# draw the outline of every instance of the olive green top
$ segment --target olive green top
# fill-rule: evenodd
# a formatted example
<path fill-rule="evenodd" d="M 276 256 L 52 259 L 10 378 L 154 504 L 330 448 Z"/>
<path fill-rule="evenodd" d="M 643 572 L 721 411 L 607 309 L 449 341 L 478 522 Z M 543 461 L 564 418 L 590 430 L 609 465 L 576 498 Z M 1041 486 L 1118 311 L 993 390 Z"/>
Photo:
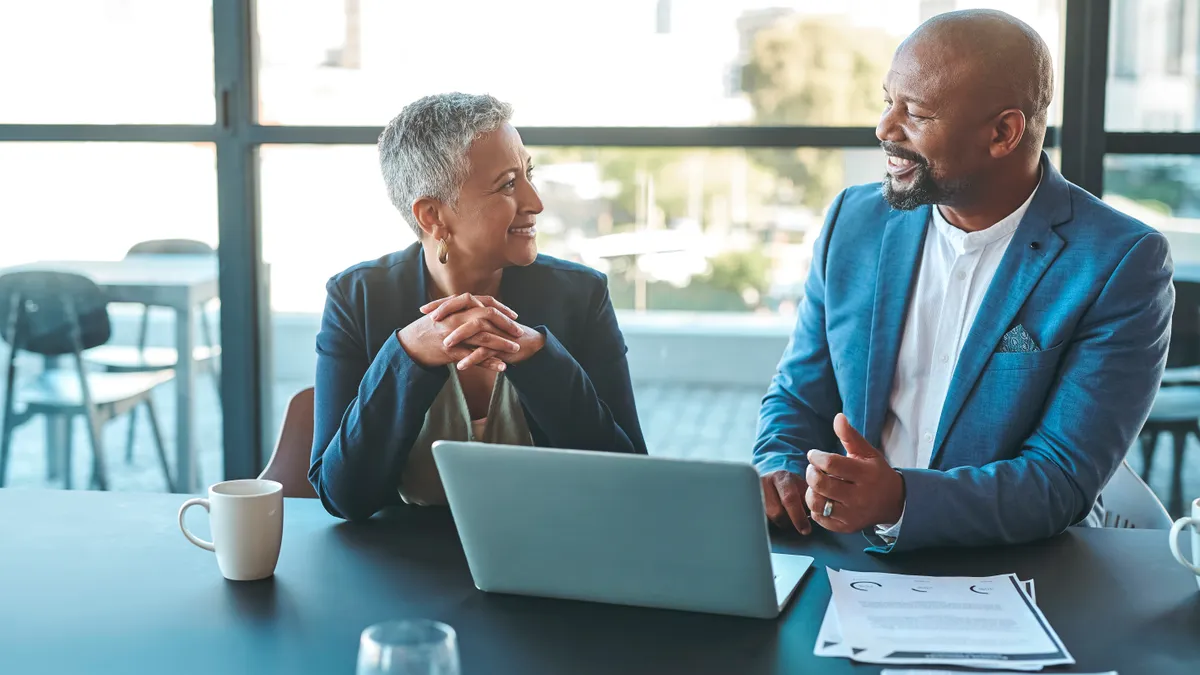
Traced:
<path fill-rule="evenodd" d="M 496 377 L 486 418 L 472 421 L 456 368 L 449 364 L 450 377 L 427 412 L 420 432 L 410 452 L 399 488 L 400 495 L 406 503 L 421 505 L 445 505 L 447 500 L 432 454 L 432 444 L 438 440 L 473 441 L 496 444 L 532 446 L 533 442 L 516 389 L 501 372 Z"/>

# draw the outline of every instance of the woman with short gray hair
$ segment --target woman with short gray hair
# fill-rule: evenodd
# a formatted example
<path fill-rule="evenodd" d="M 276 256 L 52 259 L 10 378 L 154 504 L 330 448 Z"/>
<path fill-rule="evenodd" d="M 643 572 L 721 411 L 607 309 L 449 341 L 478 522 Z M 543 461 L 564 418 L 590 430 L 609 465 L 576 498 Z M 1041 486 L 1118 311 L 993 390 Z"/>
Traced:
<path fill-rule="evenodd" d="M 389 197 L 418 236 L 418 242 L 404 250 L 353 267 L 331 278 L 317 346 L 314 439 L 309 478 L 329 512 L 345 519 L 363 519 L 392 504 L 445 504 L 446 499 L 430 450 L 436 440 L 452 440 L 635 453 L 647 452 L 633 398 L 625 348 L 603 275 L 587 267 L 537 254 L 536 217 L 543 207 L 532 179 L 533 165 L 511 121 L 512 107 L 490 96 L 455 93 L 425 97 L 409 105 L 384 129 L 378 141 L 381 169 Z"/>

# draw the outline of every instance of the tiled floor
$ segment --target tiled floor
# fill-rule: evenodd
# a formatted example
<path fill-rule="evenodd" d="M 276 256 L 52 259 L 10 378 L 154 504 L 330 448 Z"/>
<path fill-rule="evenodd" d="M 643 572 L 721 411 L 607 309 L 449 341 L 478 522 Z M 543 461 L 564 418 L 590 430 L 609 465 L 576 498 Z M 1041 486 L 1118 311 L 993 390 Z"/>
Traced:
<path fill-rule="evenodd" d="M 634 385 L 645 437 L 652 454 L 680 457 L 714 458 L 738 460 L 748 458 L 755 437 L 757 412 L 763 390 L 759 388 L 720 388 L 689 386 Z M 124 463 L 126 420 L 113 421 L 104 432 L 111 489 L 129 491 L 162 491 L 164 486 L 144 417 L 140 423 L 133 463 Z M 214 390 L 201 382 L 197 389 L 197 433 L 202 482 L 207 484 L 221 479 L 222 456 L 220 407 Z M 16 431 L 14 452 L 9 469 L 9 487 L 56 487 L 59 483 L 46 480 L 43 424 L 37 419 Z M 80 420 L 76 422 L 72 471 L 76 486 L 86 486 L 90 473 L 90 449 Z M 1151 483 L 1165 500 L 1171 462 L 1169 441 L 1165 439 L 1155 456 Z M 164 433 L 168 434 L 168 458 L 174 459 L 170 437 L 174 418 L 172 385 L 164 385 L 155 393 Z M 1184 475 L 1186 497 L 1200 496 L 1200 445 L 1192 440 Z M 274 391 L 275 420 L 279 419 L 290 395 L 305 385 L 299 382 L 277 382 Z M 1140 472 L 1140 452 L 1130 454 L 1130 464 Z"/>

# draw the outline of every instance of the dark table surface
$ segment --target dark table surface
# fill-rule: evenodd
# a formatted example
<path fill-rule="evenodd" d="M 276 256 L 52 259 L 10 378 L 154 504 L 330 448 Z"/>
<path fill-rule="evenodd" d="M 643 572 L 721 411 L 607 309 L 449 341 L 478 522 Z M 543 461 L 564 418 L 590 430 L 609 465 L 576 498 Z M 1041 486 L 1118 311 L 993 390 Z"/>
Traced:
<path fill-rule="evenodd" d="M 1038 603 L 1079 663 L 1045 672 L 1119 671 L 1123 675 L 1200 674 L 1200 592 L 1192 575 L 1173 562 L 1163 531 L 1077 529 L 1047 541 L 1019 547 L 931 551 L 888 558 L 865 555 L 861 536 L 779 537 L 776 550 L 814 555 L 817 563 L 780 619 L 769 621 L 486 594 L 474 589 L 449 513 L 441 509 L 392 512 L 365 524 L 344 524 L 327 515 L 315 500 L 287 500 L 282 555 L 273 580 L 241 583 L 223 581 L 213 555 L 186 542 L 175 524 L 179 495 L 7 490 L 0 490 L 0 673 L 180 673 L 353 673 L 359 633 L 369 624 L 394 618 L 427 617 L 449 622 L 458 632 L 464 675 L 632 673 L 876 673 L 877 667 L 812 656 L 814 640 L 831 592 L 824 567 L 944 575 L 988 575 L 1013 572 L 1036 580 Z M 203 510 L 193 509 L 187 522 L 199 534 L 207 534 Z"/>

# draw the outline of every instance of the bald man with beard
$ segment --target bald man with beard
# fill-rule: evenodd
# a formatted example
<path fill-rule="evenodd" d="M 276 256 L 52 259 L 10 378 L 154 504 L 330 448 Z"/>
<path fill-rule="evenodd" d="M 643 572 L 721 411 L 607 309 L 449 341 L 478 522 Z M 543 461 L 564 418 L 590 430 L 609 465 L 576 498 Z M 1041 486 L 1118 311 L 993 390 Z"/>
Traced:
<path fill-rule="evenodd" d="M 924 23 L 899 46 L 883 84 L 883 110 L 876 134 L 888 158 L 883 182 L 846 189 L 833 201 L 817 242 L 794 333 L 762 405 L 753 460 L 761 476 L 768 517 L 775 525 L 808 534 L 814 524 L 835 532 L 863 531 L 877 553 L 946 545 L 973 546 L 1023 542 L 1048 537 L 1076 524 L 1099 524 L 1103 506 L 1097 499 L 1148 417 L 1165 365 L 1173 306 L 1172 265 L 1165 237 L 1065 180 L 1042 150 L 1053 87 L 1050 51 L 1034 29 L 1001 11 L 944 13 Z"/>

